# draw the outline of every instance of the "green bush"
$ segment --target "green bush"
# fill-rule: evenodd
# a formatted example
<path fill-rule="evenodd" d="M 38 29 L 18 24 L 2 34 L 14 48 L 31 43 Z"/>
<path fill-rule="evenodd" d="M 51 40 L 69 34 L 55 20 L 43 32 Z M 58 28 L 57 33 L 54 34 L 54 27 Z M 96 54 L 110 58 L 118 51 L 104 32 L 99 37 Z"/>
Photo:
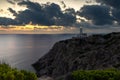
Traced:
<path fill-rule="evenodd" d="M 33 73 L 22 70 L 18 70 L 14 68 L 11 68 L 9 65 L 5 64 L 0 64 L 0 80 L 37 80 L 37 76 Z"/>
<path fill-rule="evenodd" d="M 114 69 L 109 69 L 105 70 L 82 70 L 74 71 L 72 74 L 72 75 L 74 79 L 75 80 L 120 80 L 120 70 Z"/>

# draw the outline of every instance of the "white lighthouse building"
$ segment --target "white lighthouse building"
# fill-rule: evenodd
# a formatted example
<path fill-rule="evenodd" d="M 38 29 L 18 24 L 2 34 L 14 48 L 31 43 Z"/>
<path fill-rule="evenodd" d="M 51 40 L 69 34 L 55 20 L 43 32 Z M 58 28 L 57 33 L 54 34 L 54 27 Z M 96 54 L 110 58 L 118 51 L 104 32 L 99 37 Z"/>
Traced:
<path fill-rule="evenodd" d="M 80 28 L 79 32 L 80 31 L 77 37 L 80 38 L 82 38 L 87 37 L 87 33 L 85 33 L 83 32 L 83 28 L 81 26 Z"/>
<path fill-rule="evenodd" d="M 83 33 L 83 29 L 84 28 L 80 27 L 80 35 L 84 34 Z"/>
<path fill-rule="evenodd" d="M 71 38 L 75 39 L 78 39 L 87 37 L 87 33 L 85 33 L 83 32 L 83 28 L 81 26 L 79 29 L 79 34 L 77 34 L 77 36 Z"/>

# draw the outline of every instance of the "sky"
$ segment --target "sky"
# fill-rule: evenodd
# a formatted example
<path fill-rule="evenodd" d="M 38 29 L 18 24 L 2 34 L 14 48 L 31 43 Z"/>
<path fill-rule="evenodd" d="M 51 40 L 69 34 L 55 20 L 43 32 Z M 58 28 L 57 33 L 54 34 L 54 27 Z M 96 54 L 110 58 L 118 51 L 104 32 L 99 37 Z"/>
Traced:
<path fill-rule="evenodd" d="M 11 13 L 10 15 L 10 11 L 9 13 L 8 8 L 12 8 L 17 11 L 24 10 L 25 8 L 26 7 L 18 6 L 17 3 L 21 1 L 27 1 L 25 0 L 1 0 L 0 3 L 0 8 L 1 12 L 0 13 L 1 15 L 0 16 L 3 17 L 7 17 L 14 18 L 14 15 L 13 17 Z M 89 2 L 89 6 L 91 4 L 96 4 L 96 2 L 94 0 L 64 0 L 64 2 L 66 6 L 66 8 L 74 8 L 75 10 L 79 10 L 83 5 L 87 4 L 88 5 L 87 1 Z M 30 0 L 30 1 L 39 3 L 40 4 L 46 4 L 48 2 L 59 4 L 59 5 L 63 10 L 64 5 L 62 4 L 62 0 Z M 10 2 L 15 2 L 11 4 Z"/>
<path fill-rule="evenodd" d="M 15 32 L 24 33 L 48 33 L 56 33 L 54 34 L 61 33 L 78 33 L 79 31 L 79 27 L 83 27 L 86 33 L 87 32 L 95 33 L 112 32 L 118 32 L 120 31 L 119 27 L 120 23 L 120 0 L 0 0 L 0 34 L 3 33 L 11 33 Z"/>

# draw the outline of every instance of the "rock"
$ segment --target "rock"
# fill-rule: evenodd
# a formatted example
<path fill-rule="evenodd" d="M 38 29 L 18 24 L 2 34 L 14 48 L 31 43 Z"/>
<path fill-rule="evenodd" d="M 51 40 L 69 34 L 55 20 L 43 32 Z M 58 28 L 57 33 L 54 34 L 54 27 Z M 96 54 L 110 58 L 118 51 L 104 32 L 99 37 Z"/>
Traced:
<path fill-rule="evenodd" d="M 112 67 L 119 69 L 120 67 L 120 33 L 109 33 L 111 34 L 103 35 L 94 35 L 87 37 L 83 39 L 70 39 L 57 42 L 49 52 L 41 58 L 35 63 L 34 62 L 33 66 L 37 72 L 38 76 L 42 76 L 45 75 L 50 76 L 54 78 L 56 78 L 67 75 L 67 74 L 72 72 L 72 71 L 81 69 L 84 70 L 104 69 L 109 68 L 114 68 Z"/>
<path fill-rule="evenodd" d="M 37 80 L 52 80 L 54 79 L 48 76 L 42 76 Z"/>

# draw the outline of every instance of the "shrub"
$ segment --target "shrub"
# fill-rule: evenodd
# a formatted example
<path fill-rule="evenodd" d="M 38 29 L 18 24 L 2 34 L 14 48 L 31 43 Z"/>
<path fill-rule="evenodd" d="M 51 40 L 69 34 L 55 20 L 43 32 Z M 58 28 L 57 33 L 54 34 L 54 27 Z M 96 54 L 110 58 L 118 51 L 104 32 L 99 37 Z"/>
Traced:
<path fill-rule="evenodd" d="M 72 75 L 74 79 L 75 80 L 120 80 L 120 71 L 116 69 L 109 69 L 105 70 L 82 70 L 74 71 L 72 74 Z"/>
<path fill-rule="evenodd" d="M 21 70 L 18 70 L 14 68 L 11 68 L 9 65 L 5 64 L 0 64 L 0 80 L 37 80 L 37 76 L 35 74 L 24 70 L 25 71 Z"/>

